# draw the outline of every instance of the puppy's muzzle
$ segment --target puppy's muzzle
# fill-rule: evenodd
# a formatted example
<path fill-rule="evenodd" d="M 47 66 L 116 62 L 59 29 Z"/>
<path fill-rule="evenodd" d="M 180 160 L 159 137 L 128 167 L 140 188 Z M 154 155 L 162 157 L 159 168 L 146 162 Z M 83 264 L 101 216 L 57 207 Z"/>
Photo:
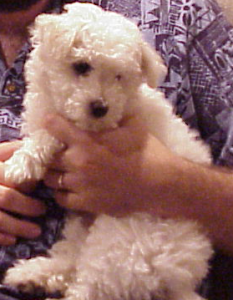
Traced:
<path fill-rule="evenodd" d="M 91 115 L 95 118 L 100 118 L 104 117 L 107 113 L 109 109 L 107 104 L 106 103 L 103 99 L 99 99 L 92 101 L 90 104 L 90 111 Z"/>

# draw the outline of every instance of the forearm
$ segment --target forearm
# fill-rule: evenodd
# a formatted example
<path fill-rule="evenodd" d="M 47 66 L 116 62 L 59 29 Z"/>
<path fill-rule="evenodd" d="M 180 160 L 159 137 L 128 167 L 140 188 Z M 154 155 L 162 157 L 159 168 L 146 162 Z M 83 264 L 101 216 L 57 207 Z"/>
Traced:
<path fill-rule="evenodd" d="M 214 244 L 223 250 L 233 253 L 233 240 L 232 236 L 233 230 L 233 173 L 228 170 L 212 167 L 203 167 L 181 159 L 177 159 L 174 168 L 178 168 L 173 173 L 174 180 L 172 186 L 170 183 L 170 188 L 165 185 L 163 186 L 167 188 L 167 197 L 171 199 L 160 200 L 161 205 L 160 208 L 163 215 L 171 217 L 186 217 L 200 222 L 207 230 Z M 153 207 L 155 214 L 158 207 L 155 200 L 149 203 L 154 203 L 154 207 Z M 162 191 L 161 195 L 165 195 L 166 191 Z"/>

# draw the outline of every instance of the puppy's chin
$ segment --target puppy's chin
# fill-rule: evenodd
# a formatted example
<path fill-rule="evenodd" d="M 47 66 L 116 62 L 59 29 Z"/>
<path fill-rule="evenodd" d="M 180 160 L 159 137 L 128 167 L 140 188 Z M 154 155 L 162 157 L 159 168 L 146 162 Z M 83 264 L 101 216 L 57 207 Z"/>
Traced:
<path fill-rule="evenodd" d="M 94 121 L 95 120 L 91 121 L 85 123 L 80 121 L 76 121 L 74 122 L 77 127 L 82 130 L 96 132 L 112 129 L 116 128 L 119 126 L 120 120 L 118 121 L 111 121 L 111 123 L 108 119 L 108 121 L 103 119 L 102 120 Z"/>

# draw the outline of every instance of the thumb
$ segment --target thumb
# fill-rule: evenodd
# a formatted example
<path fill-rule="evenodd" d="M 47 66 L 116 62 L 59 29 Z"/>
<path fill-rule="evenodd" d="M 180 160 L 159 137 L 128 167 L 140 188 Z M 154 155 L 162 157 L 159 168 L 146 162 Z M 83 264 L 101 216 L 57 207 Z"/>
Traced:
<path fill-rule="evenodd" d="M 0 161 L 5 161 L 9 159 L 17 149 L 19 149 L 22 144 L 22 142 L 20 141 L 15 141 L 13 142 L 5 142 L 0 144 Z"/>
<path fill-rule="evenodd" d="M 124 118 L 117 128 L 105 131 L 98 133 L 92 133 L 91 136 L 94 137 L 97 142 L 108 147 L 109 149 L 120 153 L 121 151 L 130 153 L 137 150 L 141 149 L 146 141 L 148 132 L 146 127 L 142 120 L 138 117 L 130 116 L 131 117 Z"/>
<path fill-rule="evenodd" d="M 75 124 L 58 114 L 50 114 L 52 115 L 48 115 L 44 121 L 44 127 L 49 133 L 67 146 L 70 146 L 74 144 L 74 143 L 78 141 L 76 140 L 84 142 L 88 140 L 89 139 L 88 134 L 89 133 L 79 129 L 78 128 Z"/>

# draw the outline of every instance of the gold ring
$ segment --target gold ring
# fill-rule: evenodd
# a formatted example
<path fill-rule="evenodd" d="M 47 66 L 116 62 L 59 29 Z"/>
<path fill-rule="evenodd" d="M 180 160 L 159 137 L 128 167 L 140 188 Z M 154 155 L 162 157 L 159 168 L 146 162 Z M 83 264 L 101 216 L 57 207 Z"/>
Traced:
<path fill-rule="evenodd" d="M 64 187 L 64 181 L 63 183 L 64 179 L 64 174 L 61 174 L 58 179 L 58 183 L 59 189 L 63 189 Z"/>

